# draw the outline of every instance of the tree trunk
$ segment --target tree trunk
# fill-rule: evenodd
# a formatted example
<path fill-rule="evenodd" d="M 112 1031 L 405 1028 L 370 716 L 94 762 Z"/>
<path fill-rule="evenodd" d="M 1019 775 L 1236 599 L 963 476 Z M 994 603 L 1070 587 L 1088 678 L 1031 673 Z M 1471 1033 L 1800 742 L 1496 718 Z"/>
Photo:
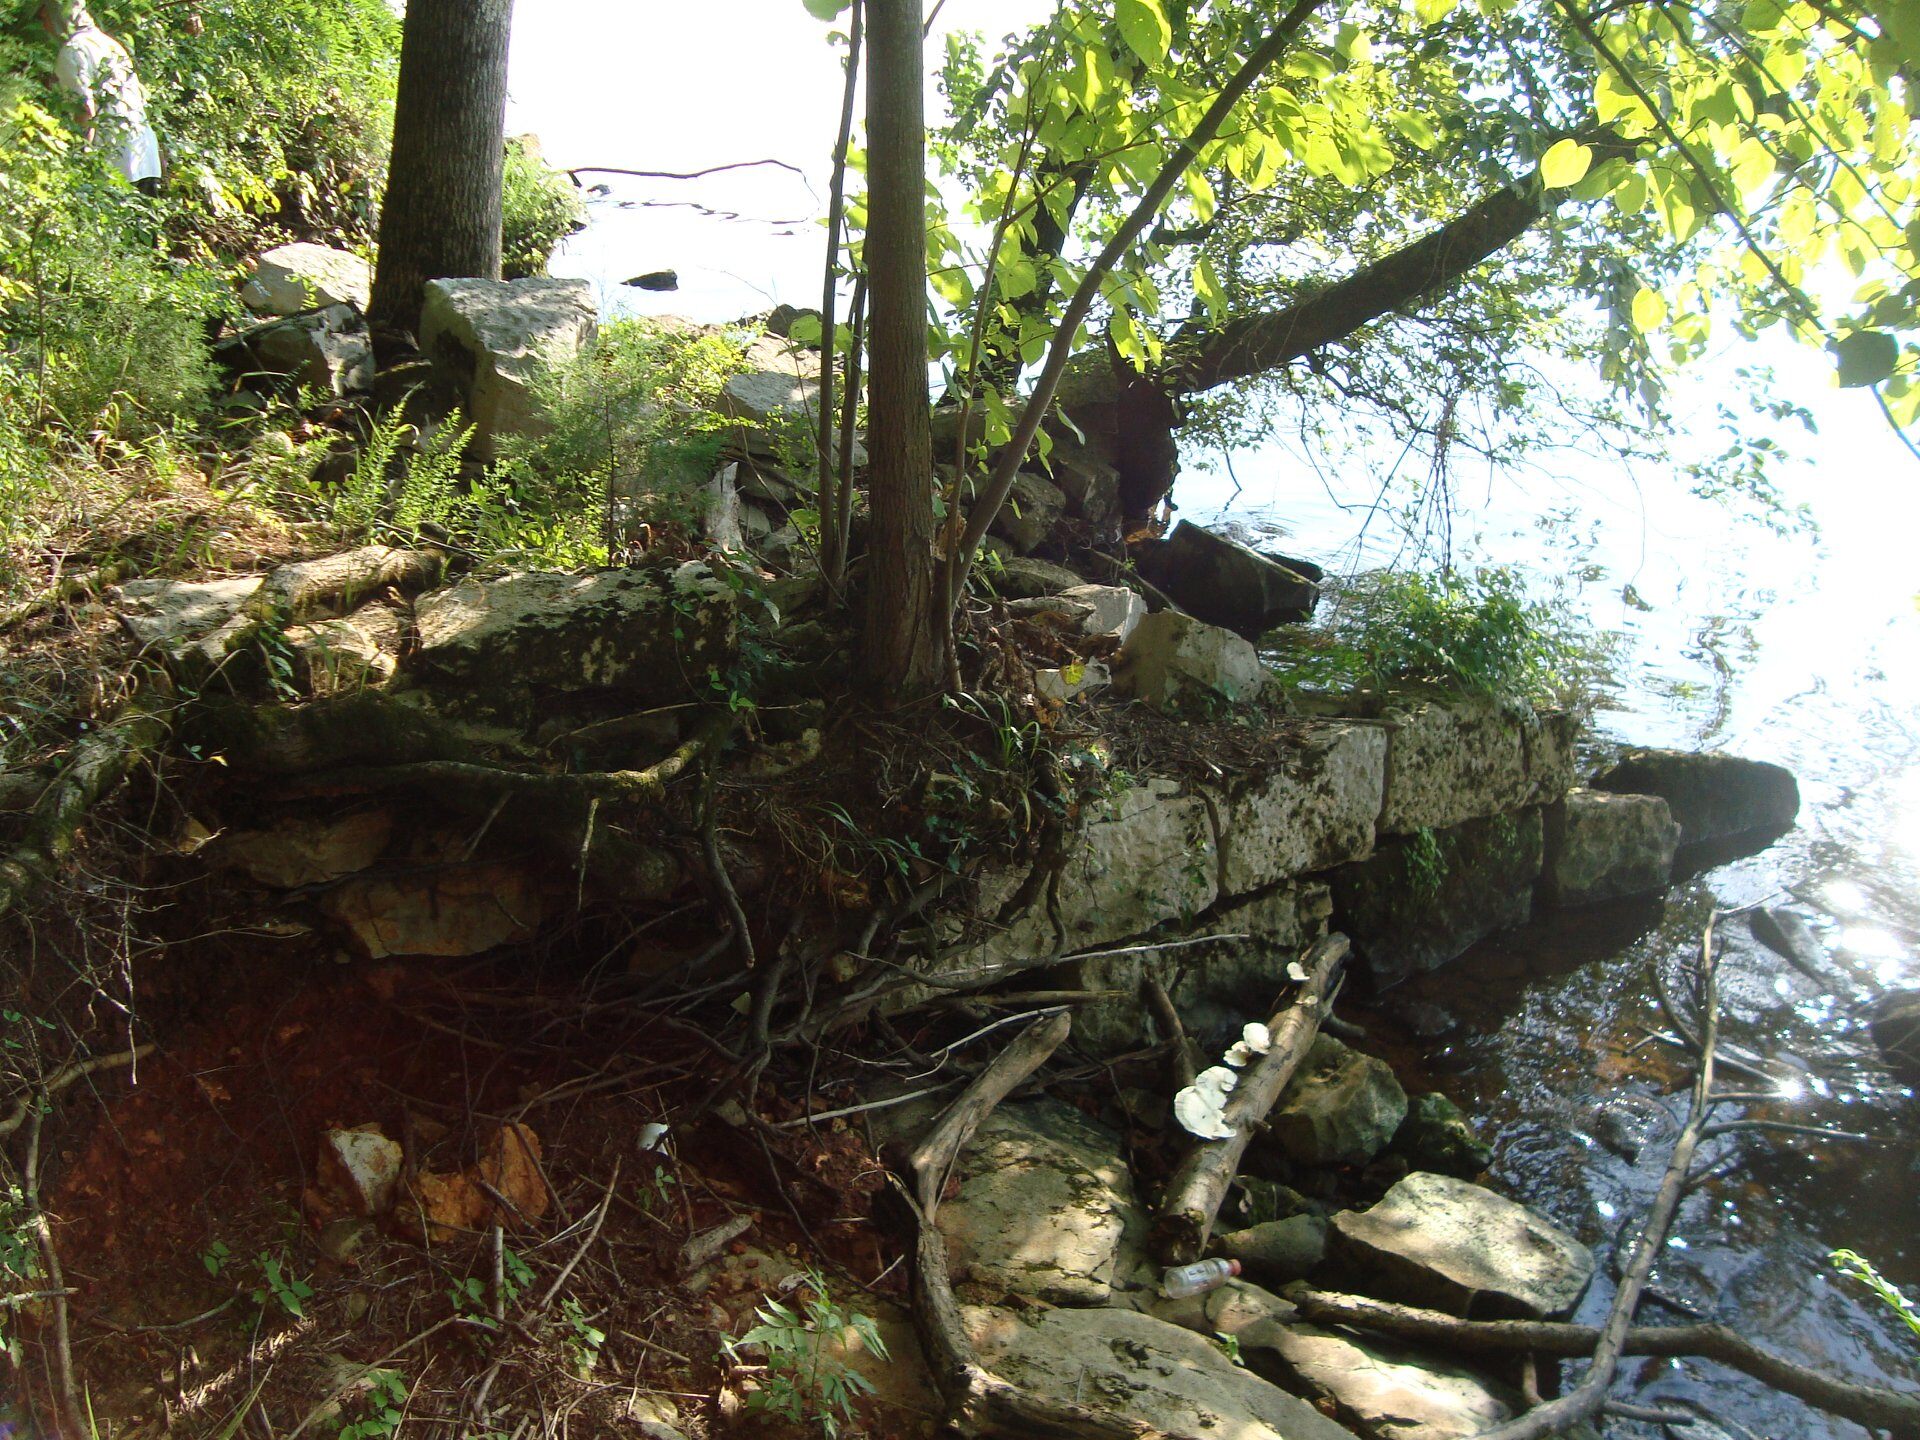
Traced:
<path fill-rule="evenodd" d="M 867 0 L 869 214 L 865 250 L 869 279 L 868 359 L 870 528 L 867 555 L 866 658 L 880 691 L 893 700 L 921 696 L 936 690 L 941 675 L 945 609 L 935 603 L 934 521 L 929 413 L 925 244 L 925 182 L 921 12 L 918 0 Z"/>
<path fill-rule="evenodd" d="M 380 325 L 412 330 L 418 325 L 424 283 L 440 276 L 501 278 L 501 201 L 507 62 L 512 0 L 409 0 L 405 16 L 392 152 L 380 223 L 377 265 L 369 317 Z"/>

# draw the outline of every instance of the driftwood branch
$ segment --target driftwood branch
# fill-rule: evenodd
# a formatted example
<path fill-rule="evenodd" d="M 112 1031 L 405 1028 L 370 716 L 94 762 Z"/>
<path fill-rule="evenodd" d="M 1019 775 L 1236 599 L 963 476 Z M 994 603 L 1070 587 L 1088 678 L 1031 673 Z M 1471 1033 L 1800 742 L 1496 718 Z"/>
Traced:
<path fill-rule="evenodd" d="M 151 1054 L 155 1047 L 150 1041 L 129 1050 L 70 1063 L 57 1070 L 29 1094 L 21 1097 L 4 1119 L 0 1119 L 0 1139 L 12 1135 L 26 1121 L 36 1102 L 62 1090 L 86 1076 L 108 1069 L 133 1064 Z"/>
<path fill-rule="evenodd" d="M 1158 976 L 1148 971 L 1143 977 L 1142 986 L 1148 1006 L 1173 1049 L 1172 1062 L 1178 1089 L 1194 1084 L 1198 1071 L 1198 1050 L 1188 1035 L 1170 995 Z"/>
<path fill-rule="evenodd" d="M 914 1193 L 906 1197 L 917 1222 L 913 1294 L 915 1319 L 929 1367 L 948 1407 L 948 1424 L 963 1435 L 1018 1440 L 1180 1440 L 1143 1423 L 1076 1404 L 1039 1397 L 982 1367 L 969 1339 L 952 1286 L 945 1243 L 935 1222 L 942 1188 L 961 1150 L 996 1105 L 1046 1060 L 1070 1033 L 1070 1018 L 1063 1013 L 1036 1021 L 968 1086 L 967 1090 L 940 1116 L 910 1156 Z"/>
<path fill-rule="evenodd" d="M 1631 1356 L 1700 1357 L 1726 1365 L 1821 1410 L 1872 1429 L 1887 1430 L 1902 1437 L 1920 1437 L 1920 1394 L 1894 1391 L 1837 1379 L 1766 1351 L 1723 1323 L 1699 1323 L 1657 1327 L 1638 1326 L 1627 1329 L 1620 1353 Z M 1468 1321 L 1440 1312 L 1351 1295 L 1317 1291 L 1300 1283 L 1281 1292 L 1308 1322 L 1348 1326 L 1419 1344 L 1480 1354 L 1534 1353 L 1563 1359 L 1591 1356 L 1603 1333 L 1601 1327 L 1544 1321 Z"/>
<path fill-rule="evenodd" d="M 1315 1039 L 1335 974 L 1351 949 L 1346 937 L 1336 934 L 1317 942 L 1304 959 L 1310 979 L 1270 1020 L 1271 1046 L 1260 1062 L 1243 1076 L 1226 1103 L 1223 1120 L 1235 1130 L 1231 1138 L 1196 1142 L 1168 1185 L 1153 1231 L 1154 1252 L 1166 1264 L 1184 1263 L 1197 1259 L 1204 1250 L 1219 1210 L 1257 1126 L 1280 1096 Z"/>
<path fill-rule="evenodd" d="M 688 172 L 667 172 L 604 166 L 579 166 L 570 168 L 565 171 L 571 178 L 583 174 L 608 174 L 647 179 L 692 180 L 734 170 L 759 167 L 770 167 L 782 169 L 804 177 L 806 172 L 801 168 L 787 162 L 768 158 L 739 162 L 731 162 Z"/>

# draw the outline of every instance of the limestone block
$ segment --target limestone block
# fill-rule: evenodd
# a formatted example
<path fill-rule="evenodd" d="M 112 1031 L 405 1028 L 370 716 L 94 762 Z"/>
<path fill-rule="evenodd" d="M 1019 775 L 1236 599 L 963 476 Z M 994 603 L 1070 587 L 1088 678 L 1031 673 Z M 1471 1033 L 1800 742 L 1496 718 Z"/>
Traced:
<path fill-rule="evenodd" d="M 1542 827 L 1539 810 L 1527 810 L 1385 841 L 1365 860 L 1331 872 L 1336 925 L 1350 937 L 1377 987 L 1385 988 L 1417 972 L 1438 968 L 1489 935 L 1524 923 L 1531 915 L 1534 886 L 1542 868 Z"/>
<path fill-rule="evenodd" d="M 159 647 L 168 651 L 202 638 L 234 619 L 263 583 L 262 577 L 255 575 L 200 582 L 147 579 L 132 580 L 109 591 L 121 624 L 139 645 Z"/>
<path fill-rule="evenodd" d="M 1268 675 L 1254 647 L 1238 635 L 1169 609 L 1141 619 L 1121 654 L 1120 688 L 1155 708 L 1165 709 L 1195 695 L 1236 701 L 1249 699 L 1258 694 Z"/>
<path fill-rule="evenodd" d="M 726 379 L 716 407 L 722 413 L 759 426 L 795 414 L 818 414 L 819 366 L 817 353 L 770 335 L 757 339 L 742 356 L 742 371 Z"/>
<path fill-rule="evenodd" d="M 1779 765 L 1728 755 L 1647 749 L 1631 752 L 1590 783 L 1595 790 L 1658 796 L 1665 799 L 1680 829 L 1679 844 L 1688 845 L 1750 833 L 1781 831 L 1793 824 L 1800 803 L 1794 774 Z"/>
<path fill-rule="evenodd" d="M 1156 777 L 1127 789 L 1087 819 L 1083 842 L 1061 871 L 1056 901 L 1070 950 L 1141 934 L 1166 921 L 1193 916 L 1212 904 L 1218 893 L 1213 837 L 1205 803 L 1199 796 L 1182 794 L 1178 782 Z"/>
<path fill-rule="evenodd" d="M 984 1367 L 1045 1397 L 1105 1408 L 1171 1435 L 1230 1437 L 1234 1440 L 1354 1440 L 1353 1434 L 1306 1403 L 1234 1364 L 1210 1338 L 1147 1314 L 1121 1309 L 1064 1309 L 1026 1313 L 971 1306 L 962 1308 L 965 1327 Z"/>
<path fill-rule="evenodd" d="M 1353 1263 L 1370 1282 L 1368 1293 L 1438 1309 L 1469 1318 L 1545 1318 L 1567 1314 L 1585 1290 L 1595 1268 L 1591 1252 L 1570 1235 L 1523 1206 L 1469 1182 L 1424 1172 L 1406 1175 L 1370 1210 L 1341 1212 L 1333 1218 L 1332 1245 L 1335 1256 Z"/>
<path fill-rule="evenodd" d="M 377 366 L 370 332 L 359 312 L 349 305 L 332 305 L 314 314 L 291 318 L 258 332 L 251 341 L 253 352 L 263 368 L 293 377 L 323 393 L 335 397 L 370 390 Z"/>
<path fill-rule="evenodd" d="M 1334 722 L 1314 724 L 1289 740 L 1268 763 L 1234 775 L 1218 799 L 1222 858 L 1221 891 L 1228 896 L 1248 895 L 1287 878 L 1362 858 L 1371 853 L 1385 770 L 1388 737 L 1379 726 Z"/>
<path fill-rule="evenodd" d="M 337 305 L 350 305 L 364 313 L 369 302 L 373 269 L 365 259 L 346 251 L 308 242 L 296 242 L 269 249 L 255 260 L 251 274 L 241 291 L 242 302 L 257 315 L 286 316 Z"/>
<path fill-rule="evenodd" d="M 1408 700 L 1390 707 L 1383 718 L 1391 727 L 1380 829 L 1383 834 L 1408 833 L 1558 800 L 1573 782 L 1573 718 L 1559 711 L 1541 715 L 1481 699 Z"/>
<path fill-rule="evenodd" d="M 419 647 L 417 666 L 425 676 L 495 690 L 610 690 L 663 703 L 686 697 L 690 687 L 703 687 L 709 664 L 727 665 L 737 641 L 735 597 L 702 563 L 690 562 L 667 576 L 624 570 L 593 573 L 517 572 L 492 580 L 471 579 L 421 597 L 416 606 Z"/>
<path fill-rule="evenodd" d="M 1060 1101 L 1001 1106 L 991 1115 L 959 1159 L 959 1191 L 940 1206 L 937 1223 L 948 1244 L 955 1282 L 967 1295 L 996 1301 L 1011 1295 L 1058 1304 L 1100 1305 L 1111 1296 L 1117 1255 L 1127 1226 L 1143 1229 L 1119 1138 Z"/>
<path fill-rule="evenodd" d="M 1146 604 L 1139 594 L 1127 587 L 1090 584 L 1077 584 L 1059 592 L 1062 599 L 1088 606 L 1090 612 L 1081 622 L 1082 633 L 1094 637 L 1109 638 L 1124 645 L 1147 614 Z"/>
<path fill-rule="evenodd" d="M 503 281 L 466 278 L 427 281 L 419 338 L 420 349 L 462 390 L 467 415 L 477 429 L 469 451 L 477 459 L 492 458 L 495 438 L 506 434 L 539 434 L 542 426 L 533 403 L 533 386 L 541 371 L 565 364 L 590 344 L 597 332 L 597 314 L 587 280 L 543 278 Z"/>
<path fill-rule="evenodd" d="M 1293 1161 L 1307 1166 L 1359 1165 L 1371 1160 L 1387 1146 L 1407 1115 L 1407 1098 L 1390 1066 L 1375 1057 L 1355 1051 L 1330 1035 L 1320 1034 L 1269 1116 L 1267 1137 Z"/>
<path fill-rule="evenodd" d="M 348 616 L 289 627 L 283 635 L 295 661 L 294 683 L 307 695 L 318 697 L 349 693 L 357 689 L 383 687 L 395 677 L 406 636 L 406 618 L 401 609 L 374 603 Z"/>
<path fill-rule="evenodd" d="M 1544 862 L 1540 894 L 1548 904 L 1571 907 L 1663 891 L 1669 882 L 1680 832 L 1666 801 L 1658 797 L 1576 789 L 1544 812 Z"/>

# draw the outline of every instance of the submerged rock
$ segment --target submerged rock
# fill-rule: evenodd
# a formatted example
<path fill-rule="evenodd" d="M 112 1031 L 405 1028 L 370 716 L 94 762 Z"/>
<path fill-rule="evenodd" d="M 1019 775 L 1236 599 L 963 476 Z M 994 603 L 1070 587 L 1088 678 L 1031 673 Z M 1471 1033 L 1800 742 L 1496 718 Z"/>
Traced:
<path fill-rule="evenodd" d="M 1232 701 L 1248 700 L 1258 694 L 1268 675 L 1253 646 L 1232 632 L 1167 609 L 1142 619 L 1121 654 L 1120 688 L 1158 709 L 1167 709 L 1185 699 L 1214 697 Z"/>
<path fill-rule="evenodd" d="M 1182 520 L 1163 544 L 1143 556 L 1143 572 L 1183 610 L 1209 624 L 1223 627 L 1249 638 L 1257 638 L 1280 624 L 1301 623 L 1310 617 L 1319 593 L 1315 580 L 1235 541 Z"/>
<path fill-rule="evenodd" d="M 1480 1139 L 1467 1115 L 1445 1095 L 1431 1091 L 1410 1101 L 1405 1119 L 1391 1141 L 1392 1152 L 1405 1157 L 1414 1168 L 1467 1180 L 1484 1172 L 1492 1162 L 1493 1150 Z"/>
<path fill-rule="evenodd" d="M 1560 802 L 1544 812 L 1544 860 L 1540 898 L 1552 905 L 1571 907 L 1663 891 L 1669 882 L 1680 831 L 1665 800 L 1657 796 L 1574 789 Z"/>
<path fill-rule="evenodd" d="M 1319 1034 L 1268 1119 L 1269 1135 L 1292 1161 L 1308 1166 L 1363 1165 L 1382 1151 L 1407 1117 L 1407 1098 L 1390 1066 L 1375 1057 L 1353 1050 L 1330 1035 Z"/>
<path fill-rule="evenodd" d="M 1830 980 L 1824 969 L 1828 958 L 1825 946 L 1808 921 L 1796 912 L 1780 907 L 1769 907 L 1753 911 L 1749 918 L 1749 928 L 1754 938 L 1782 957 L 1811 979 L 1824 984 Z"/>
<path fill-rule="evenodd" d="M 1325 1417 L 1306 1402 L 1234 1365 L 1214 1341 L 1153 1316 L 1122 1309 L 1052 1310 L 1029 1314 L 967 1306 L 962 1317 L 984 1367 L 1047 1398 L 1100 1407 L 1172 1434 L 1228 1437 L 1232 1440 L 1353 1440 L 1353 1433 Z"/>
<path fill-rule="evenodd" d="M 956 1286 L 978 1298 L 998 1299 L 1009 1294 L 1056 1304 L 1099 1305 L 1110 1299 L 1122 1237 L 1135 1215 L 1132 1183 L 1117 1137 L 1060 1101 L 1002 1106 L 991 1115 L 959 1161 L 959 1192 L 940 1207 L 937 1223 L 948 1243 Z"/>
<path fill-rule="evenodd" d="M 1344 1211 L 1333 1217 L 1332 1250 L 1365 1277 L 1369 1293 L 1472 1318 L 1548 1318 L 1569 1313 L 1591 1279 L 1595 1263 L 1590 1252 L 1574 1238 L 1525 1207 L 1465 1181 L 1417 1171 L 1398 1181 L 1382 1200 L 1367 1211 Z"/>
<path fill-rule="evenodd" d="M 1920 1082 L 1920 988 L 1892 991 L 1880 997 L 1874 1004 L 1870 1024 L 1871 1033 L 1889 1069 L 1898 1076 L 1911 1082 Z"/>
<path fill-rule="evenodd" d="M 1646 749 L 1631 752 L 1591 782 L 1593 789 L 1621 793 L 1656 795 L 1666 800 L 1680 829 L 1679 843 L 1683 846 L 1759 832 L 1778 832 L 1794 824 L 1800 800 L 1794 774 L 1779 765 L 1727 755 Z"/>

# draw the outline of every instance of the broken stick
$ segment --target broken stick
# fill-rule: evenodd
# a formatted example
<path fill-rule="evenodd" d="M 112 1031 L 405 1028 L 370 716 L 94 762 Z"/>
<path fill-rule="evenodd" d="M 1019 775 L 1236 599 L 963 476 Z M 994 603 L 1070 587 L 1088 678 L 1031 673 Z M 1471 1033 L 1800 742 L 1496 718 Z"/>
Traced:
<path fill-rule="evenodd" d="M 1219 1210 L 1257 1126 L 1276 1103 L 1316 1038 L 1334 976 L 1351 949 L 1346 936 L 1335 934 L 1320 940 L 1303 958 L 1309 979 L 1270 1020 L 1271 1046 L 1259 1062 L 1242 1077 L 1225 1104 L 1223 1118 L 1234 1130 L 1230 1138 L 1195 1142 L 1167 1188 L 1152 1234 L 1154 1252 L 1164 1264 L 1180 1264 L 1197 1260 L 1204 1251 Z"/>

